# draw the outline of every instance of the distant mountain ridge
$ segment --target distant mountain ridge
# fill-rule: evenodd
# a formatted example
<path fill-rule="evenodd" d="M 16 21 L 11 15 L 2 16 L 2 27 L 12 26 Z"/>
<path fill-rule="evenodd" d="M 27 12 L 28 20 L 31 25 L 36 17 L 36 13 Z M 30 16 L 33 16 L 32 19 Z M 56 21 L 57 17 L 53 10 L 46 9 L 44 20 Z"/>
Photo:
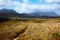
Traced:
<path fill-rule="evenodd" d="M 31 14 L 36 15 L 43 16 L 52 17 L 60 16 L 54 12 L 34 12 Z"/>
<path fill-rule="evenodd" d="M 7 18 L 34 18 L 35 16 L 28 14 L 24 13 L 20 14 L 22 13 L 17 13 L 16 11 L 9 9 L 3 9 L 1 10 L 0 11 L 0 17 Z"/>
<path fill-rule="evenodd" d="M 11 9 L 4 9 L 0 10 L 0 17 L 5 18 L 42 18 L 46 17 L 44 18 L 53 17 L 59 17 L 60 15 L 57 14 L 53 12 L 35 12 L 28 14 L 30 13 L 18 13 L 15 11 Z"/>

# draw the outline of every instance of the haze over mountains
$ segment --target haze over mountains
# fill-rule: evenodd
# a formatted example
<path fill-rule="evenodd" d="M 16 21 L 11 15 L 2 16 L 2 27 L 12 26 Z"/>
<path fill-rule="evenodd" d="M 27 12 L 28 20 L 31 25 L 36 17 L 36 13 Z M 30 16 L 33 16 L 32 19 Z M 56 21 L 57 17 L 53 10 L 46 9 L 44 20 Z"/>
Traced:
<path fill-rule="evenodd" d="M 59 17 L 60 15 L 57 14 L 53 12 L 40 12 L 36 11 L 38 12 L 28 13 L 18 13 L 15 11 L 11 9 L 4 9 L 0 10 L 0 17 L 5 18 L 11 18 L 9 19 L 14 18 L 44 18 L 55 17 Z"/>

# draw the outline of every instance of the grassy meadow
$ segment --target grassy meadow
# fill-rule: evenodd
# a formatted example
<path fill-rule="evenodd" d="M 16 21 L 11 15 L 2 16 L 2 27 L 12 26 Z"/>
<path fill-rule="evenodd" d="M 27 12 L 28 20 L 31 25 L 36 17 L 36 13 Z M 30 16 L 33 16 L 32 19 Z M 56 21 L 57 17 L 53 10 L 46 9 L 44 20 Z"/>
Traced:
<path fill-rule="evenodd" d="M 4 22 L 1 22 L 0 25 L 0 40 L 60 40 L 60 18 L 22 18 L 20 19 L 12 19 L 8 21 Z"/>

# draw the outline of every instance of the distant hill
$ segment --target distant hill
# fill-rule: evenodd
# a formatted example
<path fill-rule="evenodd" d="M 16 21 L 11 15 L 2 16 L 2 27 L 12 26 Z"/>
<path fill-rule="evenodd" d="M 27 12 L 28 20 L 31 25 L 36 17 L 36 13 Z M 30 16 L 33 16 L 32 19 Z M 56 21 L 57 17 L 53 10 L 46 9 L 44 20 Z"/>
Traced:
<path fill-rule="evenodd" d="M 18 13 L 15 11 L 11 9 L 3 9 L 1 10 L 0 11 L 0 18 L 6 18 L 10 19 L 15 18 L 44 18 L 55 17 L 59 17 L 59 15 L 55 14 L 57 13 L 51 12 L 35 12 L 28 14 L 30 13 Z"/>
<path fill-rule="evenodd" d="M 0 10 L 0 17 L 7 18 L 13 18 L 18 16 L 16 15 L 19 15 L 17 12 L 11 9 L 4 9 Z"/>
<path fill-rule="evenodd" d="M 35 12 L 31 13 L 31 14 L 42 17 L 59 17 L 60 15 L 59 15 L 54 12 Z"/>
<path fill-rule="evenodd" d="M 5 18 L 10 18 L 8 19 L 13 18 L 35 18 L 36 16 L 24 13 L 20 14 L 22 13 L 17 13 L 17 12 L 11 9 L 3 9 L 1 10 L 0 11 L 0 17 Z"/>

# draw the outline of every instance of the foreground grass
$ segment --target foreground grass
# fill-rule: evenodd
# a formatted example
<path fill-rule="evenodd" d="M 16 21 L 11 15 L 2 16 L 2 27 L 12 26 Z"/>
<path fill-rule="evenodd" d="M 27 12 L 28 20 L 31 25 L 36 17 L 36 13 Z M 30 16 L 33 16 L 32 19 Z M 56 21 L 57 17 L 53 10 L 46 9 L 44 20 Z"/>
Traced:
<path fill-rule="evenodd" d="M 11 20 L 6 22 L 0 23 L 0 40 L 15 40 L 13 39 L 20 40 L 60 40 L 60 35 L 59 37 L 60 33 L 60 19 L 58 18 L 54 19 L 27 19 L 23 20 L 25 19 L 21 20 L 20 19 L 18 20 L 14 19 L 16 20 Z"/>

